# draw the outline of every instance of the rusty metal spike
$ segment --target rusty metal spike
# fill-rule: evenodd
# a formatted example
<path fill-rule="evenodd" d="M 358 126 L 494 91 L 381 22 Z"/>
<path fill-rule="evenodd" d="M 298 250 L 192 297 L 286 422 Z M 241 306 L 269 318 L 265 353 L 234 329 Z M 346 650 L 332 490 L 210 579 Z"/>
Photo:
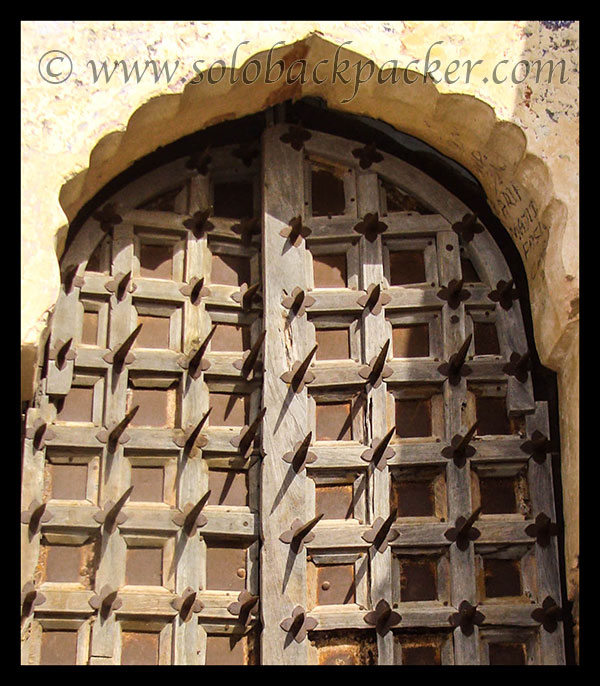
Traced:
<path fill-rule="evenodd" d="M 31 534 L 34 534 L 38 532 L 41 524 L 49 521 L 54 517 L 50 512 L 46 512 L 47 503 L 40 503 L 34 499 L 30 505 L 28 510 L 21 513 L 21 522 L 27 524 Z"/>
<path fill-rule="evenodd" d="M 304 523 L 300 519 L 295 519 L 292 523 L 291 527 L 280 535 L 279 540 L 284 543 L 289 544 L 293 552 L 297 554 L 301 552 L 306 542 L 310 542 L 314 537 L 312 530 L 323 517 L 324 513 L 320 514 Z"/>
<path fill-rule="evenodd" d="M 353 149 L 352 153 L 355 158 L 359 159 L 359 164 L 362 169 L 367 169 L 374 163 L 382 161 L 383 157 L 376 149 L 375 143 L 370 143 L 361 148 Z"/>
<path fill-rule="evenodd" d="M 249 624 L 252 612 L 255 610 L 259 600 L 259 596 L 253 595 L 244 589 L 239 595 L 236 602 L 230 604 L 227 608 L 229 613 L 237 617 L 243 625 Z"/>
<path fill-rule="evenodd" d="M 259 336 L 249 351 L 245 355 L 243 358 L 233 363 L 235 368 L 241 371 L 243 376 L 247 377 L 254 367 L 258 358 L 261 349 L 266 335 L 266 329 Z"/>
<path fill-rule="evenodd" d="M 463 437 L 459 434 L 457 434 L 452 438 L 451 445 L 444 448 L 441 452 L 442 455 L 448 459 L 452 459 L 457 467 L 462 467 L 466 462 L 466 458 L 472 456 L 476 451 L 474 447 L 469 445 L 475 433 L 479 423 L 476 421 Z"/>
<path fill-rule="evenodd" d="M 379 212 L 367 213 L 359 223 L 354 226 L 354 231 L 364 235 L 366 240 L 373 242 L 377 239 L 378 235 L 386 231 L 388 227 L 386 223 L 379 221 Z"/>
<path fill-rule="evenodd" d="M 214 335 L 214 334 L 218 325 L 214 324 L 211 330 L 199 347 L 197 351 L 192 354 L 186 361 L 182 360 L 178 363 L 184 368 L 187 366 L 189 375 L 194 379 L 197 379 L 202 371 L 206 371 L 210 367 L 210 363 L 206 360 L 202 360 L 210 341 Z"/>
<path fill-rule="evenodd" d="M 372 360 L 370 364 L 362 367 L 359 371 L 359 375 L 363 378 L 375 388 L 377 388 L 381 382 L 382 378 L 386 378 L 392 373 L 391 369 L 386 367 L 387 356 L 390 345 L 390 340 L 388 339 L 383 346 L 377 357 Z"/>
<path fill-rule="evenodd" d="M 46 602 L 46 597 L 35 588 L 33 581 L 29 580 L 22 588 L 21 593 L 22 617 L 24 618 L 29 616 L 36 606 L 41 605 Z"/>
<path fill-rule="evenodd" d="M 482 508 L 478 507 L 468 518 L 462 517 L 458 517 L 455 523 L 455 527 L 448 529 L 443 535 L 452 542 L 455 542 L 459 550 L 463 551 L 467 549 L 471 540 L 474 540 L 479 537 L 480 532 L 472 526 L 481 512 Z"/>
<path fill-rule="evenodd" d="M 248 310 L 252 304 L 252 300 L 256 294 L 260 286 L 260 282 L 258 282 L 249 287 L 244 283 L 239 290 L 231 295 L 232 300 L 240 304 L 244 310 Z"/>
<path fill-rule="evenodd" d="M 134 488 L 134 486 L 130 486 L 114 505 L 111 501 L 106 502 L 104 509 L 98 512 L 94 517 L 95 521 L 101 524 L 107 533 L 111 533 L 114 531 L 116 524 L 121 524 L 126 520 L 126 516 L 121 511 Z"/>
<path fill-rule="evenodd" d="M 117 300 L 121 301 L 127 291 L 132 292 L 136 289 L 135 283 L 131 283 L 132 273 L 131 271 L 124 273 L 120 272 L 105 284 L 105 289 L 114 294 Z"/>
<path fill-rule="evenodd" d="M 377 444 L 376 446 L 365 451 L 361 455 L 361 459 L 371 463 L 381 471 L 385 468 L 388 459 L 389 459 L 395 455 L 394 449 L 388 448 L 391 439 L 395 433 L 396 429 L 393 426 Z"/>
<path fill-rule="evenodd" d="M 128 414 L 109 431 L 108 429 L 104 429 L 97 433 L 96 437 L 100 442 L 105 443 L 111 448 L 114 448 L 118 442 L 126 442 L 126 440 L 122 440 L 125 430 L 136 414 L 139 409 L 139 405 L 132 408 Z"/>
<path fill-rule="evenodd" d="M 528 372 L 530 364 L 530 352 L 528 349 L 523 355 L 519 355 L 516 351 L 511 354 L 510 361 L 503 368 L 503 372 L 516 378 L 521 383 L 526 383 L 528 376 Z"/>
<path fill-rule="evenodd" d="M 485 616 L 481 612 L 477 610 L 477 605 L 471 605 L 467 600 L 463 600 L 459 606 L 458 611 L 449 617 L 449 624 L 455 628 L 459 627 L 464 635 L 469 636 L 473 633 L 474 625 L 480 625 L 485 621 Z"/>
<path fill-rule="evenodd" d="M 298 473 L 303 469 L 306 464 L 314 462 L 317 458 L 313 453 L 309 452 L 309 448 L 312 438 L 312 430 L 301 442 L 296 445 L 294 451 L 284 454 L 282 459 L 286 462 L 292 465 L 295 472 Z"/>
<path fill-rule="evenodd" d="M 363 540 L 371 544 L 378 552 L 383 553 L 386 549 L 389 541 L 394 540 L 398 537 L 399 533 L 391 531 L 391 527 L 397 515 L 397 509 L 394 509 L 384 521 L 381 517 L 377 518 L 370 529 L 362 535 Z"/>
<path fill-rule="evenodd" d="M 211 495 L 211 491 L 209 489 L 203 497 L 192 507 L 186 516 L 182 527 L 185 533 L 189 536 L 193 536 L 198 526 L 204 526 L 206 523 L 206 518 L 204 515 L 200 521 L 200 517 L 201 513 Z"/>
<path fill-rule="evenodd" d="M 444 363 L 438 367 L 438 371 L 445 376 L 447 376 L 450 384 L 452 385 L 456 385 L 460 382 L 460 378 L 469 374 L 471 370 L 468 366 L 464 364 L 473 335 L 474 334 L 469 334 L 469 335 L 455 354 L 451 355 L 450 360 L 446 363 Z"/>
<path fill-rule="evenodd" d="M 310 139 L 311 135 L 310 131 L 306 130 L 302 124 L 290 124 L 288 131 L 279 137 L 281 142 L 290 144 L 294 150 L 299 151 L 304 147 L 304 142 Z"/>
<path fill-rule="evenodd" d="M 67 360 L 75 359 L 75 351 L 70 350 L 73 340 L 72 336 L 71 338 L 61 345 L 56 353 L 55 360 L 55 364 L 58 369 L 61 370 L 63 369 Z"/>
<path fill-rule="evenodd" d="M 34 448 L 38 451 L 44 447 L 46 440 L 52 440 L 56 435 L 49 429 L 48 424 L 39 416 L 33 423 L 33 424 L 26 429 L 25 437 L 32 440 Z"/>
<path fill-rule="evenodd" d="M 377 604 L 374 610 L 365 614 L 363 618 L 366 623 L 376 627 L 377 633 L 381 636 L 385 636 L 393 626 L 399 624 L 402 618 L 398 613 L 392 610 L 392 608 L 385 599 L 381 599 Z"/>
<path fill-rule="evenodd" d="M 529 453 L 530 459 L 533 459 L 536 463 L 540 464 L 544 462 L 547 454 L 551 449 L 551 442 L 546 436 L 536 429 L 532 434 L 530 439 L 522 444 L 521 444 L 520 449 L 524 452 Z"/>
<path fill-rule="evenodd" d="M 135 359 L 133 355 L 130 351 L 143 325 L 144 324 L 139 324 L 133 332 L 131 332 L 123 342 L 117 346 L 115 350 L 107 353 L 103 358 L 107 363 L 112 364 L 114 369 L 118 372 L 122 371 L 123 366 L 130 363 Z"/>
<path fill-rule="evenodd" d="M 192 286 L 190 293 L 190 299 L 193 304 L 196 304 L 201 297 L 203 291 L 209 291 L 204 286 L 204 276 L 203 278 L 198 279 L 196 283 Z"/>
<path fill-rule="evenodd" d="M 287 296 L 282 299 L 282 305 L 292 313 L 299 317 L 305 314 L 306 308 L 311 306 L 315 302 L 314 298 L 310 296 L 300 287 L 295 287 L 292 292 L 291 295 Z"/>
<path fill-rule="evenodd" d="M 489 299 L 500 304 L 503 309 L 508 310 L 512 307 L 512 302 L 518 298 L 518 293 L 514 287 L 514 278 L 506 282 L 500 279 L 496 285 L 496 289 L 492 291 L 488 294 Z"/>
<path fill-rule="evenodd" d="M 463 289 L 464 279 L 456 280 L 457 279 L 452 279 L 447 286 L 438 291 L 437 297 L 447 301 L 448 305 L 451 309 L 456 309 L 459 307 L 460 303 L 470 298 L 471 294 L 469 290 Z"/>
<path fill-rule="evenodd" d="M 525 528 L 525 533 L 529 536 L 536 538 L 536 542 L 542 547 L 547 547 L 550 543 L 550 537 L 558 535 L 558 528 L 545 513 L 542 512 L 537 515 L 534 523 Z"/>
<path fill-rule="evenodd" d="M 191 231 L 195 238 L 201 238 L 206 233 L 215 228 L 212 222 L 208 221 L 213 209 L 212 206 L 202 210 L 198 210 L 189 218 L 183 221 L 183 226 Z"/>
<path fill-rule="evenodd" d="M 253 442 L 259 426 L 266 412 L 266 406 L 259 413 L 255 419 L 250 425 L 243 428 L 238 436 L 230 440 L 231 445 L 237 448 L 243 456 L 247 455 Z"/>
<path fill-rule="evenodd" d="M 82 276 L 77 276 L 78 265 L 74 265 L 66 270 L 63 275 L 63 280 L 62 278 L 64 289 L 66 294 L 70 293 L 70 292 L 74 286 L 79 287 L 83 286 L 84 280 Z"/>
<path fill-rule="evenodd" d="M 318 348 L 318 344 L 316 344 L 309 352 L 305 358 L 300 364 L 296 363 L 293 365 L 292 369 L 281 376 L 281 380 L 290 385 L 290 386 L 295 393 L 301 392 L 305 384 L 311 382 L 315 376 L 307 370 Z"/>
<path fill-rule="evenodd" d="M 210 408 L 203 416 L 195 427 L 191 431 L 187 432 L 183 437 L 179 436 L 174 439 L 175 444 L 184 449 L 184 454 L 192 454 L 198 435 L 206 422 L 213 408 Z"/>

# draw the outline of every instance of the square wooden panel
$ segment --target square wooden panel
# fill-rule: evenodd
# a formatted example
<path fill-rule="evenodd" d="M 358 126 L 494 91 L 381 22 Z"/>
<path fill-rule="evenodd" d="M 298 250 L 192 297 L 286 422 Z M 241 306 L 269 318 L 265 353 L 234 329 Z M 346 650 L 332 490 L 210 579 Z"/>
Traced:
<path fill-rule="evenodd" d="M 209 467 L 208 478 L 208 487 L 211 493 L 208 502 L 209 505 L 232 506 L 248 506 L 248 477 L 247 472 L 230 469 L 216 470 Z"/>
<path fill-rule="evenodd" d="M 345 328 L 341 329 L 316 329 L 316 342 L 319 346 L 316 353 L 316 360 L 321 360 L 350 359 L 349 329 Z"/>
<path fill-rule="evenodd" d="M 341 666 L 345 665 L 368 666 L 377 664 L 377 643 L 375 633 L 368 630 L 332 630 L 328 631 L 315 631 L 312 636 L 309 634 L 311 645 L 315 648 L 317 665 L 324 665 Z"/>
<path fill-rule="evenodd" d="M 484 556 L 482 560 L 484 590 L 486 598 L 520 597 L 523 591 L 522 582 L 521 561 L 518 559 L 507 559 Z"/>
<path fill-rule="evenodd" d="M 390 273 L 389 282 L 390 286 L 399 286 L 426 282 L 427 278 L 426 274 L 424 252 L 421 250 L 402 250 L 394 251 L 390 250 L 389 257 L 389 269 Z"/>
<path fill-rule="evenodd" d="M 213 214 L 217 217 L 238 218 L 236 219 L 250 218 L 254 216 L 254 193 L 252 181 L 220 181 L 214 183 L 213 190 Z"/>
<path fill-rule="evenodd" d="M 37 568 L 41 568 L 42 581 L 57 583 L 79 583 L 85 588 L 89 589 L 94 587 L 95 573 L 98 565 L 99 547 L 99 538 L 82 545 L 49 544 L 44 540 L 42 544 Z"/>
<path fill-rule="evenodd" d="M 396 662 L 406 666 L 434 666 L 452 663 L 452 636 L 444 633 L 394 632 L 395 654 L 401 659 L 396 658 Z"/>
<path fill-rule="evenodd" d="M 312 216 L 330 216 L 343 215 L 345 210 L 345 202 L 344 183 L 342 178 L 328 170 L 313 167 L 311 171 L 311 184 Z"/>
<path fill-rule="evenodd" d="M 121 665 L 149 665 L 153 666 L 159 664 L 159 657 L 160 635 L 158 632 L 149 632 L 121 631 Z"/>
<path fill-rule="evenodd" d="M 246 589 L 246 549 L 242 547 L 222 541 L 207 541 L 206 554 L 206 590 L 239 591 Z"/>
<path fill-rule="evenodd" d="M 243 326 L 238 324 L 218 323 L 210 343 L 210 348 L 211 352 L 242 352 L 251 348 L 250 339 L 250 330 L 248 326 Z"/>
<path fill-rule="evenodd" d="M 429 348 L 429 326 L 426 322 L 422 324 L 400 325 L 392 325 L 392 332 L 393 357 L 398 358 L 428 357 L 430 353 Z"/>
<path fill-rule="evenodd" d="M 128 396 L 127 411 L 136 406 L 140 407 L 131 422 L 131 426 L 144 426 L 161 428 L 174 427 L 178 422 L 178 403 L 177 382 L 173 381 L 170 387 L 161 388 L 136 387 L 128 389 Z"/>
<path fill-rule="evenodd" d="M 316 587 L 316 605 L 338 605 L 354 603 L 356 600 L 354 564 L 328 564 L 315 566 L 315 570 L 309 575 Z"/>
<path fill-rule="evenodd" d="M 144 278 L 169 279 L 173 279 L 173 244 L 167 244 L 145 243 L 141 242 L 139 249 L 140 276 Z"/>
<path fill-rule="evenodd" d="M 43 630 L 41 640 L 40 665 L 77 665 L 77 652 L 78 634 L 76 630 Z"/>
<path fill-rule="evenodd" d="M 500 349 L 498 335 L 496 325 L 491 322 L 478 322 L 473 322 L 474 346 L 475 355 L 500 355 Z"/>
<path fill-rule="evenodd" d="M 84 310 L 82 322 L 81 344 L 85 345 L 98 346 L 99 326 L 99 311 L 88 311 Z"/>
<path fill-rule="evenodd" d="M 52 462 L 47 459 L 45 471 L 45 488 L 50 494 L 50 498 L 54 499 L 75 500 L 85 500 L 87 495 L 88 473 L 88 463 L 74 463 Z"/>
<path fill-rule="evenodd" d="M 390 510 L 397 509 L 397 518 L 410 517 L 435 517 L 443 521 L 447 518 L 447 500 L 445 471 L 441 469 L 422 467 L 420 468 L 392 469 L 390 484 Z"/>
<path fill-rule="evenodd" d="M 489 665 L 527 665 L 527 660 L 526 644 L 517 642 L 499 642 L 495 643 L 491 642 L 488 645 Z"/>
<path fill-rule="evenodd" d="M 508 435 L 517 434 L 524 429 L 524 423 L 522 417 L 509 417 L 507 413 L 506 402 L 505 397 L 499 396 L 491 396 L 477 395 L 475 402 L 476 417 L 478 424 L 476 431 L 477 435 Z"/>
<path fill-rule="evenodd" d="M 315 511 L 319 514 L 324 513 L 324 519 L 348 519 L 353 517 L 354 504 L 353 501 L 354 490 L 352 484 L 316 484 L 315 489 Z"/>
<path fill-rule="evenodd" d="M 211 411 L 209 422 L 211 426 L 243 426 L 248 424 L 249 412 L 249 398 L 247 394 L 223 393 L 214 391 L 210 391 L 209 400 Z"/>
<path fill-rule="evenodd" d="M 352 440 L 353 436 L 352 431 L 352 418 L 351 414 L 352 404 L 350 400 L 338 402 L 316 402 L 316 440 Z"/>
<path fill-rule="evenodd" d="M 128 585 L 163 586 L 163 547 L 128 547 L 126 557 L 126 579 L 125 583 Z"/>
<path fill-rule="evenodd" d="M 339 254 L 325 254 L 313 255 L 313 262 L 314 288 L 346 288 L 347 284 L 347 270 L 346 253 Z"/>
<path fill-rule="evenodd" d="M 250 259 L 247 257 L 217 253 L 213 253 L 211 260 L 211 283 L 234 286 L 241 286 L 243 283 L 250 284 Z"/>
<path fill-rule="evenodd" d="M 400 438 L 423 437 L 427 437 L 432 435 L 431 398 L 411 398 L 401 399 L 395 398 L 395 421 L 396 433 Z"/>
<path fill-rule="evenodd" d="M 130 497 L 131 502 L 164 502 L 164 467 L 160 466 L 153 467 L 149 466 L 131 466 L 131 480 L 130 485 L 134 487 Z"/>
<path fill-rule="evenodd" d="M 72 386 L 64 399 L 59 400 L 57 406 L 57 420 L 69 422 L 93 422 L 94 386 L 88 386 L 82 387 Z"/>
<path fill-rule="evenodd" d="M 438 591 L 438 575 L 437 558 L 430 556 L 416 556 L 412 555 L 404 556 L 397 555 L 397 563 L 399 567 L 400 589 L 400 601 L 404 602 L 437 600 L 439 596 Z"/>
<path fill-rule="evenodd" d="M 243 635 L 236 633 L 222 635 L 209 633 L 206 638 L 206 642 L 205 665 L 222 666 L 237 666 L 258 664 L 258 660 L 256 640 L 254 632 Z"/>
<path fill-rule="evenodd" d="M 137 325 L 143 325 L 134 343 L 134 348 L 169 349 L 170 345 L 170 331 L 171 321 L 170 317 L 163 317 L 137 314 Z"/>

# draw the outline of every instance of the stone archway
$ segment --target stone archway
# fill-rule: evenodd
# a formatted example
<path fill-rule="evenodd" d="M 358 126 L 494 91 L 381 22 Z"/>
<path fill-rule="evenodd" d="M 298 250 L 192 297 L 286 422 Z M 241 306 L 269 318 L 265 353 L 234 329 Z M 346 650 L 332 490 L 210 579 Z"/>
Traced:
<path fill-rule="evenodd" d="M 124 130 L 104 136 L 91 151 L 88 168 L 72 177 L 61 189 L 60 204 L 70 223 L 81 209 L 107 183 L 145 155 L 184 136 L 217 123 L 249 114 L 290 99 L 317 95 L 333 108 L 382 120 L 397 129 L 418 138 L 467 168 L 480 181 L 492 208 L 510 234 L 522 258 L 528 278 L 536 343 L 542 363 L 558 373 L 560 401 L 564 500 L 570 504 L 565 512 L 567 570 L 576 570 L 578 547 L 577 504 L 578 484 L 578 280 L 564 264 L 571 243 L 576 243 L 575 227 L 569 221 L 565 204 L 556 197 L 551 174 L 544 160 L 528 152 L 526 135 L 516 124 L 498 119 L 492 107 L 480 99 L 460 93 L 441 93 L 432 81 L 398 69 L 401 82 L 393 84 L 389 69 L 363 83 L 351 99 L 353 86 L 340 79 L 335 83 L 318 79 L 319 65 L 368 63 L 368 58 L 313 34 L 298 42 L 254 55 L 235 72 L 230 71 L 214 85 L 206 77 L 199 83 L 188 83 L 181 94 L 166 93 L 147 102 L 131 115 Z M 270 83 L 258 78 L 250 86 L 240 78 L 251 61 L 263 73 L 280 59 L 285 73 L 291 75 L 287 83 L 283 77 Z M 39 352 L 32 344 L 24 349 L 22 377 L 27 398 L 27 383 Z M 56 226 L 57 243 L 64 243 L 64 227 Z M 414 83 L 406 84 L 401 75 L 409 74 Z"/>

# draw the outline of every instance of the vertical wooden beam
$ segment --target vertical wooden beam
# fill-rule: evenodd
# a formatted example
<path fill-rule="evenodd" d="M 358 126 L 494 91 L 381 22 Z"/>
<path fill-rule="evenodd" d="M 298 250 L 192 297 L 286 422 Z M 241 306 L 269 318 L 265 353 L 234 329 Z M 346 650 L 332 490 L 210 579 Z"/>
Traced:
<path fill-rule="evenodd" d="M 307 610 L 306 567 L 306 550 L 296 555 L 279 538 L 297 517 L 306 522 L 315 515 L 307 510 L 307 478 L 305 472 L 296 475 L 281 457 L 309 432 L 307 388 L 295 395 L 280 378 L 298 360 L 303 360 L 313 345 L 307 336 L 309 329 L 305 317 L 289 321 L 281 303 L 283 290 L 290 294 L 295 286 L 307 289 L 309 256 L 303 241 L 299 247 L 294 247 L 279 233 L 295 216 L 303 215 L 303 153 L 279 141 L 286 128 L 279 125 L 266 129 L 263 139 L 263 171 L 264 213 L 263 218 L 264 318 L 266 333 L 264 348 L 265 366 L 264 375 L 263 404 L 267 409 L 262 429 L 264 455 L 261 478 L 261 528 L 263 544 L 261 554 L 261 609 L 263 628 L 261 647 L 263 664 L 307 664 L 308 639 L 298 644 L 279 626 L 298 604 Z"/>

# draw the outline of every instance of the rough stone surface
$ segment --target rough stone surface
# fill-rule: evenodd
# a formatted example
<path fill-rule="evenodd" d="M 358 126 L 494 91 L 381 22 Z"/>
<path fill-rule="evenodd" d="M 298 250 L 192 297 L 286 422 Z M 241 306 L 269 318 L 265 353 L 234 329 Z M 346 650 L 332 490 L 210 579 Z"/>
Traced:
<path fill-rule="evenodd" d="M 523 21 L 284 21 L 272 22 L 30 21 L 22 23 L 21 59 L 22 69 L 22 398 L 31 398 L 33 371 L 41 337 L 59 292 L 59 263 L 68 224 L 84 204 L 111 179 L 157 147 L 212 124 L 248 114 L 290 98 L 319 95 L 332 107 L 381 119 L 403 132 L 416 136 L 466 167 L 480 180 L 492 207 L 515 241 L 527 270 L 536 342 L 542 363 L 558 372 L 561 412 L 561 445 L 567 538 L 566 550 L 570 597 L 575 598 L 578 551 L 578 472 L 579 172 L 579 23 Z M 398 66 L 401 76 L 424 74 L 427 56 L 437 79 L 446 73 L 449 81 L 379 82 L 375 75 L 354 91 L 358 60 L 373 62 L 384 69 Z M 109 82 L 94 78 L 91 62 L 107 61 L 111 73 L 116 59 L 143 69 L 146 59 L 178 66 L 173 78 L 154 78 L 152 72 L 125 80 L 121 65 Z M 308 81 L 301 83 L 298 62 L 287 85 L 283 79 L 268 85 L 262 75 L 250 86 L 239 78 L 244 72 L 251 81 L 255 73 L 247 61 L 256 58 L 264 76 L 269 55 L 272 63 L 283 58 L 287 70 L 296 60 L 306 59 Z M 68 62 L 39 63 L 44 53 L 61 49 L 72 60 L 72 75 L 62 83 L 46 83 L 40 74 L 59 73 Z M 194 83 L 200 73 L 218 60 L 232 68 L 234 59 L 237 72 L 229 72 L 215 84 L 209 84 L 206 71 L 202 83 Z M 333 80 L 335 59 L 341 71 L 349 59 L 349 69 Z M 554 60 L 555 70 L 550 83 L 548 60 Z M 219 79 L 220 65 L 212 70 L 213 81 Z M 467 80 L 467 60 L 472 68 Z"/>

